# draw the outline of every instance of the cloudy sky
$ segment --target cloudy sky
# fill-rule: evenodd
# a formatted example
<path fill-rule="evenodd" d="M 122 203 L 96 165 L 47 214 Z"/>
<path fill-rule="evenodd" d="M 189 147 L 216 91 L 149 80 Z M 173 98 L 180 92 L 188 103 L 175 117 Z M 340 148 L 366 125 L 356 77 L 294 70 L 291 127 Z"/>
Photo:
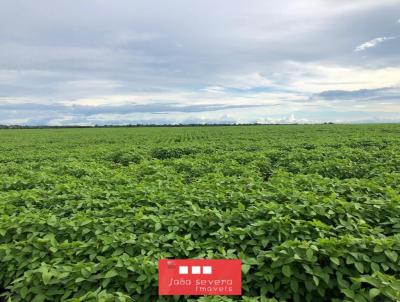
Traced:
<path fill-rule="evenodd" d="M 0 124 L 63 125 L 125 124 L 131 123 L 280 122 L 400 122 L 400 0 L 250 0 L 155 1 L 117 0 L 112 1 L 100 0 L 73 1 L 69 0 L 0 0 Z"/>

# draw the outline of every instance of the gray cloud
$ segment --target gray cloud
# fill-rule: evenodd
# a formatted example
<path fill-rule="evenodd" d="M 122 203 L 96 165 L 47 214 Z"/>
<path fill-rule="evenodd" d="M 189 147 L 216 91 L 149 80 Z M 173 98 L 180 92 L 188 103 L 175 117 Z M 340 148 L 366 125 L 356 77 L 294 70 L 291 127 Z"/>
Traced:
<path fill-rule="evenodd" d="M 43 112 L 48 111 L 52 112 L 53 111 L 64 114 L 81 115 L 87 116 L 99 114 L 118 114 L 141 113 L 154 113 L 177 112 L 185 113 L 196 112 L 214 111 L 232 109 L 247 108 L 262 107 L 266 105 L 225 105 L 221 104 L 201 105 L 190 105 L 184 106 L 174 103 L 166 103 L 136 104 L 109 106 L 95 106 L 52 104 L 24 103 L 0 103 L 0 111 L 28 111 L 33 112 L 38 111 Z"/>
<path fill-rule="evenodd" d="M 400 102 L 400 87 L 383 87 L 385 88 L 371 89 L 363 89 L 350 91 L 342 90 L 334 90 L 324 91 L 320 93 L 312 95 L 312 99 L 337 100 L 364 101 L 379 101 L 390 100 L 388 101 L 394 100 Z"/>

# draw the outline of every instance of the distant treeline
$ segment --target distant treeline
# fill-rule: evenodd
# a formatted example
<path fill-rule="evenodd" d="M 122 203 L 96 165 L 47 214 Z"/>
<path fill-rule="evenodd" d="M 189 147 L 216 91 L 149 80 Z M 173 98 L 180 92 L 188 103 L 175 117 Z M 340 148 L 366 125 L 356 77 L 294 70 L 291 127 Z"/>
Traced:
<path fill-rule="evenodd" d="M 213 124 L 137 124 L 115 125 L 96 125 L 90 126 L 74 125 L 52 126 L 40 125 L 36 126 L 24 125 L 0 125 L 0 129 L 52 129 L 73 128 L 124 128 L 129 127 L 127 128 L 146 127 L 202 127 L 235 126 L 253 126 L 276 125 L 297 125 L 300 123 L 292 123 L 266 124 L 254 123 L 232 124 L 217 123 Z M 332 122 L 325 122 L 324 124 L 335 124 Z"/>

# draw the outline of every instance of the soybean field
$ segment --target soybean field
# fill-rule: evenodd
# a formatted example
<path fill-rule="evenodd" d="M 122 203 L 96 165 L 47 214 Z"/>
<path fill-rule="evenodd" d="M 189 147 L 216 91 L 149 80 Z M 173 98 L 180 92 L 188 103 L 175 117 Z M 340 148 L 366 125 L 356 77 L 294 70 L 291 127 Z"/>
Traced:
<path fill-rule="evenodd" d="M 0 131 L 0 301 L 106 301 L 246 301 L 251 302 L 296 301 L 400 301 L 400 124 L 377 124 L 373 125 L 297 125 L 164 127 L 40 129 L 9 129 Z M 157 260 L 166 258 L 242 259 L 242 296 L 234 297 L 158 296 L 157 279 Z"/>

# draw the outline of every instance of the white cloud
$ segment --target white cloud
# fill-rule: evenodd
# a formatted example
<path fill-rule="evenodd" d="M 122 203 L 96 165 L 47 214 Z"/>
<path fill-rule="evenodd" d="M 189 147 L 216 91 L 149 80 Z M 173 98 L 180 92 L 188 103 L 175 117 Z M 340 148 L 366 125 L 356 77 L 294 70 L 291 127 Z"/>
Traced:
<path fill-rule="evenodd" d="M 224 87 L 218 86 L 208 86 L 202 89 L 201 90 L 208 93 L 224 93 Z"/>
<path fill-rule="evenodd" d="M 283 78 L 289 81 L 285 84 L 299 93 L 316 93 L 328 90 L 348 90 L 371 89 L 376 89 L 384 87 L 392 87 L 400 85 L 400 68 L 396 67 L 378 68 L 368 68 L 353 66 L 346 66 L 326 64 L 293 62 L 287 62 L 283 68 L 286 72 Z"/>
<path fill-rule="evenodd" d="M 236 74 L 225 74 L 219 75 L 216 81 L 227 87 L 239 89 L 250 89 L 258 87 L 273 86 L 274 82 L 263 75 L 259 72 L 255 72 L 251 73 L 242 74 L 244 73 Z"/>
<path fill-rule="evenodd" d="M 362 44 L 361 44 L 354 49 L 355 52 L 360 52 L 366 50 L 366 49 L 376 47 L 377 45 L 389 40 L 393 40 L 397 38 L 398 37 L 378 37 Z"/>

